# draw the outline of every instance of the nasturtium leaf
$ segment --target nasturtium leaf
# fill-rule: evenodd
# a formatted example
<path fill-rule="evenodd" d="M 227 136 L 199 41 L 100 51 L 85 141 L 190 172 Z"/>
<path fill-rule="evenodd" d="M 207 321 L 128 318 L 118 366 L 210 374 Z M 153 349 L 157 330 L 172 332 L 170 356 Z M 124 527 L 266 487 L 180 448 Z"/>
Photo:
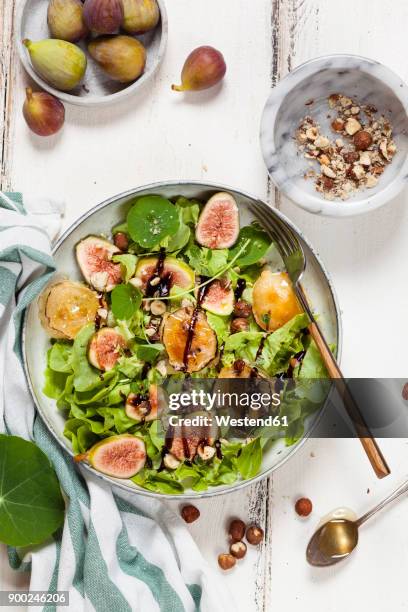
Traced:
<path fill-rule="evenodd" d="M 114 288 L 111 294 L 111 302 L 112 312 L 116 320 L 130 320 L 140 307 L 142 299 L 142 295 L 139 289 L 136 288 L 129 284 L 120 284 Z"/>
<path fill-rule="evenodd" d="M 155 195 L 150 195 L 139 198 L 132 207 L 128 214 L 127 221 L 129 234 L 134 241 L 144 248 L 151 248 L 157 245 L 166 237 L 175 235 L 178 231 L 180 223 L 178 210 L 168 199 Z"/>
<path fill-rule="evenodd" d="M 26 546 L 38 544 L 44 541 L 49 537 L 62 525 L 64 518 L 65 505 L 56 475 L 52 466 L 46 455 L 34 444 L 14 436 L 0 435 L 0 541 L 12 546 Z"/>
<path fill-rule="evenodd" d="M 256 263 L 263 257 L 264 257 L 271 245 L 271 240 L 267 234 L 262 230 L 253 226 L 247 226 L 241 229 L 239 235 L 238 240 L 234 248 L 230 250 L 230 259 L 236 256 L 240 250 L 248 240 L 250 241 L 247 246 L 235 262 L 237 266 L 245 267 Z"/>

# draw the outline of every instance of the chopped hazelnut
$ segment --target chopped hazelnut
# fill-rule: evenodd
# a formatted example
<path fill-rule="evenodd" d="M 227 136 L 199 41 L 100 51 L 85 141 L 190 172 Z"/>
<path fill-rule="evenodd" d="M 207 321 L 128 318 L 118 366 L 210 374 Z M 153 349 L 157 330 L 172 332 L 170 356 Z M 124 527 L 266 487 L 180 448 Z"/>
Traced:
<path fill-rule="evenodd" d="M 151 310 L 152 314 L 156 316 L 159 316 L 163 315 L 166 311 L 166 305 L 163 301 L 159 300 L 153 300 L 151 303 Z"/>
<path fill-rule="evenodd" d="M 364 151 L 368 149 L 371 145 L 373 141 L 371 134 L 367 130 L 362 130 L 355 133 L 353 140 L 355 146 L 358 151 Z"/>
<path fill-rule="evenodd" d="M 364 169 L 362 165 L 357 164 L 353 167 L 352 171 L 356 179 L 358 180 L 362 179 L 365 175 L 366 174 Z"/>
<path fill-rule="evenodd" d="M 371 158 L 369 152 L 365 151 L 360 154 L 360 156 L 359 163 L 364 166 L 370 166 L 371 164 Z"/>
<path fill-rule="evenodd" d="M 246 318 L 239 317 L 241 318 L 236 318 L 231 322 L 230 329 L 232 334 L 235 333 L 248 331 L 249 329 L 249 324 Z"/>
<path fill-rule="evenodd" d="M 113 241 L 116 247 L 122 251 L 127 251 L 127 250 L 129 246 L 129 242 L 128 238 L 126 234 L 122 232 L 119 232 L 114 235 Z"/>
<path fill-rule="evenodd" d="M 321 168 L 322 172 L 326 177 L 334 179 L 336 176 L 335 172 L 328 166 L 324 165 L 322 165 Z"/>
<path fill-rule="evenodd" d="M 345 125 L 345 131 L 351 136 L 352 136 L 362 129 L 362 128 L 361 124 L 355 119 L 356 118 L 350 117 L 347 121 Z"/>
<path fill-rule="evenodd" d="M 321 149 L 326 149 L 329 147 L 330 143 L 329 139 L 325 137 L 320 135 L 314 142 L 315 146 Z"/>
<path fill-rule="evenodd" d="M 339 94 L 331 94 L 328 99 L 329 106 L 330 108 L 334 108 L 335 107 L 339 100 L 340 96 Z"/>
<path fill-rule="evenodd" d="M 208 461 L 214 457 L 215 453 L 215 448 L 209 445 L 199 445 L 197 449 L 197 452 L 200 458 L 204 461 Z"/>
<path fill-rule="evenodd" d="M 378 178 L 371 174 L 367 174 L 366 181 L 366 187 L 368 188 L 372 188 L 376 186 L 378 182 Z"/>
<path fill-rule="evenodd" d="M 166 454 L 163 460 L 164 465 L 167 469 L 174 470 L 178 468 L 180 464 L 180 461 L 171 453 L 166 453 Z"/>
<path fill-rule="evenodd" d="M 239 541 L 231 544 L 230 548 L 230 552 L 234 557 L 238 559 L 243 559 L 241 558 L 245 557 L 247 551 L 247 547 L 245 543 L 241 541 Z"/>
<path fill-rule="evenodd" d="M 314 141 L 317 139 L 318 135 L 318 131 L 316 127 L 311 127 L 306 130 L 306 135 L 309 140 Z"/>
<path fill-rule="evenodd" d="M 245 524 L 242 520 L 238 519 L 234 519 L 230 524 L 228 532 L 231 538 L 232 542 L 236 542 L 242 540 L 245 534 L 246 526 Z"/>
<path fill-rule="evenodd" d="M 236 317 L 241 318 L 247 318 L 251 315 L 252 311 L 252 309 L 251 305 L 247 302 L 243 300 L 240 300 L 236 302 L 233 313 Z"/>
<path fill-rule="evenodd" d="M 231 554 L 223 553 L 225 554 L 220 554 L 218 557 L 218 563 L 221 569 L 226 570 L 228 570 L 234 567 L 236 563 L 236 558 Z"/>
<path fill-rule="evenodd" d="M 353 152 L 348 152 L 344 153 L 343 157 L 346 163 L 353 163 L 359 160 L 359 155 L 357 152 L 351 151 Z"/>
<path fill-rule="evenodd" d="M 253 525 L 249 527 L 248 528 L 246 532 L 246 538 L 249 543 L 253 545 L 257 545 L 261 543 L 263 539 L 264 535 L 264 532 L 259 526 Z"/>
<path fill-rule="evenodd" d="M 330 160 L 328 156 L 326 154 L 322 154 L 321 156 L 320 154 L 319 160 L 320 164 L 329 166 L 328 165 L 330 164 Z"/>
<path fill-rule="evenodd" d="M 137 288 L 141 288 L 143 286 L 143 282 L 140 278 L 136 277 L 129 279 L 129 283 L 133 286 Z"/>
<path fill-rule="evenodd" d="M 187 523 L 191 523 L 197 520 L 200 516 L 200 511 L 195 506 L 191 505 L 186 505 L 182 508 L 181 513 L 181 515 L 185 522 Z"/>
<path fill-rule="evenodd" d="M 329 190 L 333 189 L 334 185 L 335 184 L 333 179 L 329 178 L 330 177 L 323 176 L 322 179 L 322 183 L 323 187 L 325 190 Z"/>
<path fill-rule="evenodd" d="M 339 118 L 336 118 L 331 124 L 332 129 L 337 132 L 342 132 L 344 128 L 345 124 L 343 120 Z"/>
<path fill-rule="evenodd" d="M 312 511 L 313 506 L 311 500 L 307 498 L 301 498 L 296 501 L 295 508 L 295 510 L 299 516 L 303 516 L 304 517 L 309 516 Z"/>

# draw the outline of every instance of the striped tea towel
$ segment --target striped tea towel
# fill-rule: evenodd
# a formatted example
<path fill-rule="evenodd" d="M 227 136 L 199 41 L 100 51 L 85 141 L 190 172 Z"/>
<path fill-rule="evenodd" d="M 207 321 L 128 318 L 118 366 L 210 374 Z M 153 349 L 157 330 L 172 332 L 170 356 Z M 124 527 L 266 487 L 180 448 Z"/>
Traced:
<path fill-rule="evenodd" d="M 81 468 L 74 467 L 72 460 L 59 446 L 36 414 L 25 381 L 21 358 L 20 332 L 24 309 L 40 292 L 55 271 L 47 232 L 58 233 L 62 208 L 46 201 L 37 202 L 25 211 L 20 195 L 0 193 L 0 431 L 34 440 L 52 461 L 66 497 L 66 517 L 63 531 L 51 541 L 29 550 L 9 550 L 10 562 L 13 568 L 31 571 L 30 590 L 69 591 L 70 599 L 69 610 L 76 612 L 92 610 L 99 612 L 195 612 L 227 612 L 236 608 L 219 575 L 206 564 L 182 521 L 160 501 L 116 490 Z M 48 605 L 47 612 L 57 609 Z"/>

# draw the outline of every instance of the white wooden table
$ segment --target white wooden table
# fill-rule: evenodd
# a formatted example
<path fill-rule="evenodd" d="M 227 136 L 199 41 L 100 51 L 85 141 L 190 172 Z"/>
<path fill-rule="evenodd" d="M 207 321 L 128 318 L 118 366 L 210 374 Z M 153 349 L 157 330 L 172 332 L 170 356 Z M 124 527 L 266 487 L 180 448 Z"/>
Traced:
<path fill-rule="evenodd" d="M 1 187 L 65 198 L 67 205 L 65 226 L 104 198 L 138 185 L 169 179 L 186 179 L 222 182 L 254 193 L 281 209 L 304 231 L 319 252 L 333 278 L 343 312 L 344 335 L 343 368 L 348 376 L 404 376 L 406 369 L 408 295 L 406 264 L 408 257 L 408 202 L 406 193 L 382 209 L 362 217 L 340 220 L 312 217 L 278 196 L 269 182 L 260 151 L 258 135 L 261 112 L 269 89 L 291 68 L 312 57 L 335 52 L 355 52 L 385 62 L 408 81 L 408 66 L 404 49 L 408 26 L 408 4 L 403 0 L 344 0 L 340 3 L 321 0 L 167 0 L 171 34 L 165 62 L 151 87 L 124 105 L 95 111 L 68 107 L 66 128 L 55 139 L 41 140 L 29 134 L 21 114 L 25 81 L 13 44 L 13 1 L 0 0 L 2 22 L 0 124 Z M 203 517 L 190 528 L 207 559 L 216 566 L 216 555 L 225 548 L 225 525 L 232 515 L 255 521 L 264 527 L 267 538 L 259 554 L 252 549 L 246 560 L 225 577 L 239 604 L 232 609 L 243 612 L 286 609 L 292 611 L 336 612 L 343 609 L 379 611 L 408 609 L 408 596 L 405 588 L 408 559 L 407 499 L 364 528 L 358 553 L 346 563 L 331 570 L 312 570 L 304 561 L 305 546 L 320 516 L 342 503 L 360 512 L 368 507 L 408 475 L 408 445 L 406 440 L 385 440 L 382 445 L 393 472 L 385 481 L 377 482 L 357 441 L 308 441 L 290 461 L 266 481 L 238 493 L 199 503 Z M 212 44 L 223 51 L 228 65 L 228 75 L 222 90 L 184 96 L 170 91 L 170 84 L 177 81 L 186 54 L 199 44 Z M 24 579 L 8 569 L 5 551 L 0 549 L 0 589 L 24 586 Z M 301 493 L 313 499 L 314 513 L 306 522 L 296 517 L 292 505 Z"/>

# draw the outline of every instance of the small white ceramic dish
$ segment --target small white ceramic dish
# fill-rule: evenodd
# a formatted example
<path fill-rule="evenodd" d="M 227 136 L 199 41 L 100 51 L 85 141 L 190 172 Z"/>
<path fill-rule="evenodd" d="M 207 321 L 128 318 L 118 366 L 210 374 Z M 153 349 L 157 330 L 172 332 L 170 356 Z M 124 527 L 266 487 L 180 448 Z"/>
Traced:
<path fill-rule="evenodd" d="M 215 192 L 226 191 L 232 194 L 236 200 L 240 211 L 241 224 L 246 225 L 254 219 L 248 212 L 248 205 L 254 201 L 261 204 L 265 214 L 282 219 L 291 226 L 299 237 L 305 252 L 307 264 L 302 283 L 314 308 L 319 314 L 319 321 L 329 343 L 334 343 L 337 348 L 337 359 L 340 358 L 342 338 L 340 312 L 333 288 L 326 271 L 311 247 L 293 224 L 278 211 L 269 207 L 250 195 L 222 185 L 206 184 L 190 182 L 168 182 L 141 187 L 114 197 L 102 203 L 86 213 L 69 228 L 56 244 L 53 251 L 58 274 L 77 280 L 83 280 L 75 260 L 75 245 L 86 236 L 92 234 L 103 234 L 109 236 L 113 227 L 125 219 L 132 200 L 146 194 L 158 194 L 168 198 L 172 198 L 180 195 L 207 201 Z M 50 431 L 59 443 L 69 454 L 74 455 L 70 443 L 63 435 L 65 420 L 61 412 L 57 409 L 55 401 L 45 396 L 43 391 L 47 352 L 51 341 L 39 322 L 37 299 L 27 310 L 23 334 L 23 348 L 26 375 L 33 398 L 41 416 Z M 105 476 L 85 463 L 85 468 L 109 483 L 153 497 L 183 498 L 210 497 L 238 489 L 253 483 L 262 478 L 278 467 L 297 451 L 306 437 L 293 446 L 286 448 L 284 440 L 277 441 L 265 455 L 259 476 L 251 480 L 240 481 L 232 485 L 214 487 L 203 493 L 189 491 L 177 496 L 151 492 L 139 487 L 130 480 L 115 479 Z M 282 265 L 282 261 L 277 261 L 277 266 Z"/>
<path fill-rule="evenodd" d="M 102 71 L 86 50 L 86 45 L 82 40 L 78 45 L 86 52 L 88 63 L 86 73 L 82 83 L 75 89 L 69 92 L 63 92 L 56 89 L 49 84 L 36 73 L 32 66 L 27 48 L 23 45 L 22 41 L 27 38 L 34 41 L 50 38 L 50 34 L 47 23 L 47 11 L 49 0 L 20 0 L 17 13 L 16 28 L 17 45 L 20 58 L 25 69 L 33 80 L 43 89 L 65 102 L 82 106 L 102 106 L 117 102 L 130 96 L 141 89 L 155 74 L 163 60 L 167 45 L 168 33 L 168 21 L 164 0 L 157 0 L 162 18 L 155 29 L 136 38 L 146 47 L 147 59 L 145 71 L 139 79 L 129 84 L 122 84 L 114 81 Z"/>
<path fill-rule="evenodd" d="M 295 203 L 309 212 L 331 216 L 346 216 L 368 212 L 386 203 L 398 195 L 408 181 L 408 87 L 395 73 L 385 66 L 375 61 L 355 55 L 330 55 L 306 62 L 282 79 L 271 92 L 262 116 L 260 138 L 264 159 L 271 177 L 278 188 Z M 359 192 L 346 201 L 329 201 L 316 191 L 313 180 L 305 180 L 304 174 L 310 167 L 302 155 L 297 153 L 297 148 L 293 137 L 302 118 L 310 114 L 322 127 L 324 133 L 330 133 L 327 99 L 331 93 L 342 93 L 363 103 L 376 105 L 380 113 L 390 118 L 398 152 L 381 177 L 376 187 Z M 304 105 L 312 100 L 310 105 Z"/>

